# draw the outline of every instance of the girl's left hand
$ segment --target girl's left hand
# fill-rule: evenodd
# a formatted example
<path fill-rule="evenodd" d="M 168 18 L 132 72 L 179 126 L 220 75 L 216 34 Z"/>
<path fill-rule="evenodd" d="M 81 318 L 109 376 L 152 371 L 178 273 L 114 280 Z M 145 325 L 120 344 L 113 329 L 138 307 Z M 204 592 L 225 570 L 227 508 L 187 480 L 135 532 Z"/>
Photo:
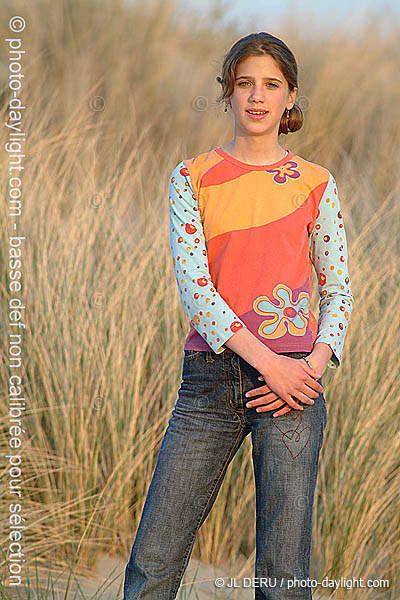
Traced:
<path fill-rule="evenodd" d="M 248 408 L 256 407 L 257 412 L 265 412 L 277 409 L 281 409 L 272 415 L 275 417 L 281 416 L 295 410 L 285 402 L 274 392 L 269 387 L 265 382 L 264 385 L 251 389 L 245 393 L 245 397 L 251 399 L 245 403 Z M 327 366 L 326 362 L 319 361 L 319 365 L 317 358 L 311 356 L 312 352 L 307 358 L 317 372 L 320 373 L 319 378 L 321 378 Z M 262 375 L 257 378 L 261 381 L 265 381 Z M 260 398 L 252 399 L 255 396 L 259 396 L 260 394 L 264 394 Z M 303 360 L 301 358 L 293 360 Z"/>

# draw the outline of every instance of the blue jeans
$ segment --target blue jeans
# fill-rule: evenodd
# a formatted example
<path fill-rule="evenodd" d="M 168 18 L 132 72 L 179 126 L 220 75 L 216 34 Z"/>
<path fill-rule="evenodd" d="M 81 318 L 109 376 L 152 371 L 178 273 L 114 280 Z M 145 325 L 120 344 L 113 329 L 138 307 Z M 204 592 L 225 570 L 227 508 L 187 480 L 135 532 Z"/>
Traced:
<path fill-rule="evenodd" d="M 304 405 L 304 411 L 295 410 L 282 416 L 271 417 L 276 410 L 256 413 L 256 407 L 246 408 L 245 392 L 263 384 L 258 379 L 260 373 L 236 353 L 215 354 L 211 351 L 184 350 L 182 379 L 177 399 L 166 429 L 130 556 L 125 569 L 124 600 L 171 600 L 175 598 L 190 557 L 197 532 L 212 508 L 229 464 L 246 436 L 251 433 L 256 495 L 256 545 L 255 578 L 267 578 L 266 585 L 254 586 L 255 600 L 311 599 L 311 587 L 289 587 L 286 580 L 296 578 L 306 580 L 309 576 L 313 502 L 318 470 L 319 454 L 327 421 L 327 410 L 323 393 L 314 399 L 315 405 Z M 281 354 L 295 358 L 309 356 L 310 352 L 289 352 Z"/>

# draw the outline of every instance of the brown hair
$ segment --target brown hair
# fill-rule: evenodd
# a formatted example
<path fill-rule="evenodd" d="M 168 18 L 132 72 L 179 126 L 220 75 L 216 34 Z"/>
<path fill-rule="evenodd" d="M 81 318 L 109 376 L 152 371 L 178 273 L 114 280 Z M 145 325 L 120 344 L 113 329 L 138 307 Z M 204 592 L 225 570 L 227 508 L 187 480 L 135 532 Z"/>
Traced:
<path fill-rule="evenodd" d="M 233 92 L 234 86 L 235 69 L 239 62 L 250 56 L 260 56 L 269 55 L 273 57 L 277 63 L 285 78 L 291 91 L 296 87 L 298 87 L 297 78 L 298 73 L 296 60 L 292 52 L 284 42 L 278 38 L 266 32 L 261 32 L 257 33 L 252 33 L 240 39 L 235 43 L 224 57 L 222 68 L 222 78 L 218 76 L 216 79 L 222 86 L 222 94 L 215 100 L 219 103 L 230 97 Z M 303 114 L 301 108 L 295 104 L 289 111 L 289 118 L 286 117 L 287 113 L 285 109 L 281 119 L 278 134 L 285 134 L 299 130 L 303 124 Z"/>

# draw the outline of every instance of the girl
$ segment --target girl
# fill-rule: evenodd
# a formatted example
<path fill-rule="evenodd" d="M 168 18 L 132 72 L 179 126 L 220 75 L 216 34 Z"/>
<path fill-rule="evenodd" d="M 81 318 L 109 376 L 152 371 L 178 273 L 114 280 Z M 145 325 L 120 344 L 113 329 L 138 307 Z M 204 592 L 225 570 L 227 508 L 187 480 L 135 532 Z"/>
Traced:
<path fill-rule="evenodd" d="M 212 508 L 228 466 L 247 434 L 251 434 L 256 493 L 256 553 L 254 591 L 256 600 L 312 599 L 309 576 L 313 505 L 319 456 L 328 417 L 321 378 L 327 366 L 339 368 L 353 301 L 347 263 L 347 245 L 343 219 L 335 181 L 329 170 L 279 146 L 278 135 L 299 130 L 303 122 L 302 110 L 295 104 L 297 89 L 297 61 L 284 42 L 266 32 L 250 34 L 236 42 L 224 58 L 222 76 L 217 78 L 222 87 L 221 101 L 231 108 L 234 120 L 234 138 L 226 145 L 178 163 L 170 176 L 170 237 L 173 264 L 182 304 L 192 326 L 185 341 L 182 379 L 175 405 L 165 433 L 128 564 L 125 571 L 124 599 L 169 600 L 175 598 L 199 528 Z M 312 265 L 316 271 L 320 298 L 318 324 L 311 310 Z"/>

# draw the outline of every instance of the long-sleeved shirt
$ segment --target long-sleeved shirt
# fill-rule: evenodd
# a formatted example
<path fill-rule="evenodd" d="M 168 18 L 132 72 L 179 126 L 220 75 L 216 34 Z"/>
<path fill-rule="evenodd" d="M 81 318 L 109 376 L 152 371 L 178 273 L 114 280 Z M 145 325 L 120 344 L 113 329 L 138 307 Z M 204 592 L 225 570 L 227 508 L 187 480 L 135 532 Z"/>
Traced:
<path fill-rule="evenodd" d="M 344 342 L 353 304 L 353 298 L 348 269 L 346 234 L 335 180 L 329 170 L 290 151 L 280 160 L 268 165 L 251 165 L 236 159 L 219 147 L 182 161 L 174 168 L 169 183 L 170 240 L 173 265 L 182 304 L 191 325 L 183 349 L 210 351 L 218 353 L 233 351 L 223 344 L 240 328 L 246 327 L 263 343 L 274 352 L 311 351 L 316 342 L 326 342 L 333 351 L 328 366 L 336 369 L 341 363 Z M 316 272 L 320 299 L 318 323 L 310 307 L 312 284 L 312 264 Z"/>

